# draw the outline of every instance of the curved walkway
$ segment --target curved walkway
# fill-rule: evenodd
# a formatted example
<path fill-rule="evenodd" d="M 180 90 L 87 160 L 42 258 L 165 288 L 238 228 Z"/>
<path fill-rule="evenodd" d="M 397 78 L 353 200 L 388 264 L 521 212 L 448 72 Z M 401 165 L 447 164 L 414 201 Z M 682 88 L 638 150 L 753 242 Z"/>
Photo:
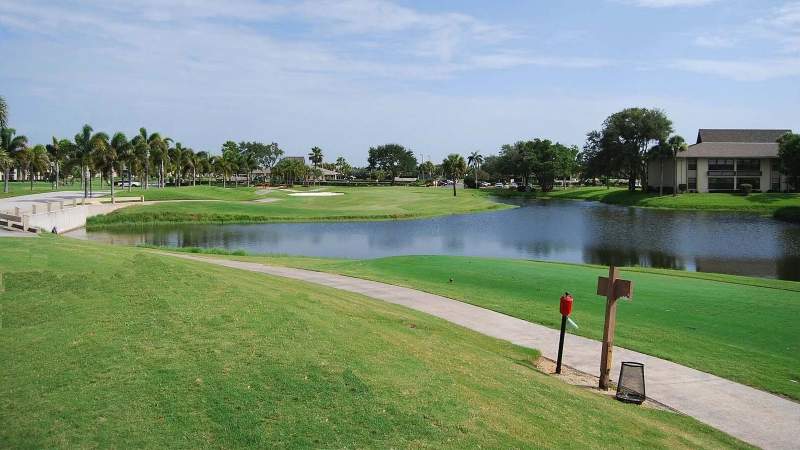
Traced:
<path fill-rule="evenodd" d="M 636 361 L 645 363 L 648 397 L 699 420 L 751 444 L 768 449 L 800 449 L 800 404 L 738 383 L 654 357 L 615 346 L 612 373 L 614 380 L 619 372 L 619 361 Z M 506 340 L 521 346 L 538 349 L 546 358 L 555 359 L 559 334 L 556 330 L 448 298 L 403 287 L 340 275 L 292 268 L 182 254 L 158 252 L 165 255 L 304 281 L 360 294 L 427 313 L 489 336 Z M 568 334 L 566 338 L 564 364 L 586 373 L 598 373 L 601 342 Z"/>

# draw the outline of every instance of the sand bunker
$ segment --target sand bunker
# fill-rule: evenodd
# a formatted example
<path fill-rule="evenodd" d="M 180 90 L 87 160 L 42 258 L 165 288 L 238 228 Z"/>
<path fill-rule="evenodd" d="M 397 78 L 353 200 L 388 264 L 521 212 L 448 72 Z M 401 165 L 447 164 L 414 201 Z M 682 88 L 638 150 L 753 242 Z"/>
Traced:
<path fill-rule="evenodd" d="M 344 193 L 336 192 L 302 192 L 298 193 L 292 193 L 287 195 L 291 196 L 314 197 L 326 197 L 333 196 L 344 195 Z"/>

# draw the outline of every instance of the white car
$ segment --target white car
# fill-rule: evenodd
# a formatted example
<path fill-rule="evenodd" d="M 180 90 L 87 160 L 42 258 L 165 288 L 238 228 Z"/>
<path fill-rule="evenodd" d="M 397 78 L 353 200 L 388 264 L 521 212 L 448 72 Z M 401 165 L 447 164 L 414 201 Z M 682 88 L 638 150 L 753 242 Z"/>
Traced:
<path fill-rule="evenodd" d="M 504 188 L 504 184 L 499 182 L 494 185 L 495 188 L 500 189 Z"/>
<path fill-rule="evenodd" d="M 120 181 L 116 183 L 116 185 L 122 187 L 129 187 L 129 183 L 131 187 L 140 187 L 141 183 L 137 181 L 131 181 L 130 183 L 127 181 Z"/>

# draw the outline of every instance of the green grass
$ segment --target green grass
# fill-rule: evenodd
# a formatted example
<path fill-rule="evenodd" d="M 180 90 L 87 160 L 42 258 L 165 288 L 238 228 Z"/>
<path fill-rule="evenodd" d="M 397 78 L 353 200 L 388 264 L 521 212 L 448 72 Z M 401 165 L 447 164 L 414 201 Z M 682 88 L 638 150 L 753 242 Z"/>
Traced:
<path fill-rule="evenodd" d="M 745 444 L 684 416 L 622 404 L 553 379 L 530 368 L 537 353 L 480 335 L 423 314 L 356 295 L 294 281 L 153 254 L 148 250 L 103 245 L 51 236 L 32 239 L 0 239 L 0 271 L 3 275 L 0 305 L 0 448 L 235 448 L 244 447 L 409 448 L 585 448 L 589 447 L 662 448 L 742 448 Z"/>
<path fill-rule="evenodd" d="M 123 197 L 130 196 L 143 196 L 146 201 L 183 200 L 212 200 L 235 201 L 247 201 L 259 198 L 254 187 L 236 187 L 224 188 L 217 186 L 197 185 L 199 186 L 192 186 L 156 188 L 152 187 L 145 189 L 133 187 L 130 192 L 126 188 L 117 190 L 115 194 Z"/>
<path fill-rule="evenodd" d="M 484 190 L 485 193 L 502 196 L 521 196 L 535 198 L 575 199 L 597 201 L 616 205 L 657 208 L 688 210 L 719 210 L 736 211 L 771 215 L 784 208 L 795 207 L 800 207 L 800 194 L 794 193 L 754 193 L 747 196 L 738 194 L 720 193 L 693 193 L 659 196 L 655 194 L 638 191 L 632 192 L 622 188 L 588 187 L 578 187 L 544 193 L 539 192 L 529 193 L 518 193 L 508 190 Z"/>
<path fill-rule="evenodd" d="M 474 190 L 461 191 L 457 197 L 452 197 L 452 191 L 445 189 L 418 187 L 329 187 L 322 190 L 345 193 L 341 196 L 323 197 L 294 197 L 285 192 L 273 192 L 262 197 L 276 200 L 271 203 L 247 202 L 202 202 L 170 203 L 127 207 L 111 214 L 89 218 L 88 227 L 93 228 L 121 225 L 167 223 L 245 223 L 344 220 L 380 220 L 418 218 L 507 208 L 511 206 L 494 202 Z"/>
<path fill-rule="evenodd" d="M 800 283 L 735 276 L 637 268 L 623 271 L 623 276 L 635 282 L 634 301 L 619 304 L 615 344 L 666 359 L 723 377 L 795 399 L 800 399 L 800 336 L 796 321 L 800 314 Z M 581 327 L 576 334 L 599 340 L 602 336 L 605 300 L 595 294 L 597 276 L 608 274 L 606 269 L 595 266 L 515 260 L 438 256 L 411 256 L 364 260 L 342 260 L 276 256 L 236 258 L 338 273 L 410 287 L 446 296 L 554 328 L 559 328 L 558 298 L 566 290 L 576 297 L 574 317 Z"/>
<path fill-rule="evenodd" d="M 6 198 L 26 195 L 60 191 L 78 191 L 83 190 L 80 183 L 68 184 L 60 186 L 58 190 L 52 190 L 52 184 L 48 181 L 35 181 L 33 185 L 33 190 L 29 189 L 32 187 L 28 181 L 13 181 L 9 182 L 9 193 L 2 192 L 4 183 L 0 180 L 0 198 Z M 92 186 L 95 191 L 107 190 L 108 186 L 104 183 L 102 189 L 98 179 L 93 181 Z"/>

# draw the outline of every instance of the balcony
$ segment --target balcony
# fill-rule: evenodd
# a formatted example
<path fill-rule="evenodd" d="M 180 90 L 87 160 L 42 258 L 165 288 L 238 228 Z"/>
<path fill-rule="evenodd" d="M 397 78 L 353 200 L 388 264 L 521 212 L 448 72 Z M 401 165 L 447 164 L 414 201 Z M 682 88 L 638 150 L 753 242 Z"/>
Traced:
<path fill-rule="evenodd" d="M 758 177 L 762 176 L 762 172 L 759 170 L 744 170 L 740 171 L 724 170 L 710 170 L 706 172 L 709 177 L 731 177 L 735 176 L 740 177 Z"/>

